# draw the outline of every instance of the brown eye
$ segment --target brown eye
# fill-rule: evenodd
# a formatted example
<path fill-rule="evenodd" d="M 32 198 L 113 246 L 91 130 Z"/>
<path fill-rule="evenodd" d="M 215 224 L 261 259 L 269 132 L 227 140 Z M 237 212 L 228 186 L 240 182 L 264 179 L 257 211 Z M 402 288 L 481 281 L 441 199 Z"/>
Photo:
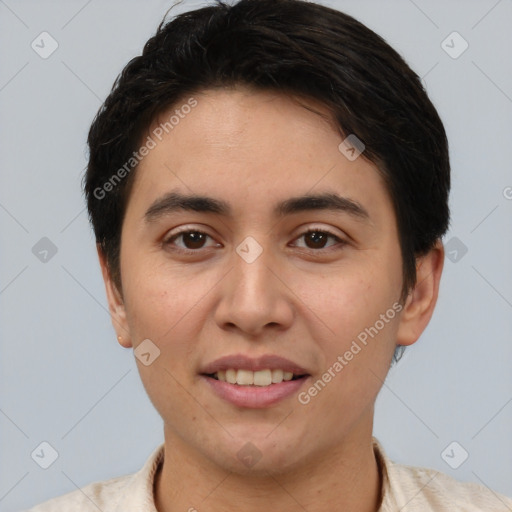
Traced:
<path fill-rule="evenodd" d="M 187 249 L 197 249 L 201 248 L 204 244 L 205 240 L 208 235 L 200 232 L 187 232 L 181 234 L 183 242 Z"/>
<path fill-rule="evenodd" d="M 170 246 L 177 251 L 180 251 L 188 253 L 192 253 L 204 248 L 206 240 L 211 237 L 206 233 L 196 230 L 189 230 L 176 233 L 163 242 L 165 246 Z M 181 239 L 182 243 L 180 244 L 174 244 L 178 240 Z"/>
<path fill-rule="evenodd" d="M 298 239 L 303 238 L 306 242 L 305 248 L 310 249 L 316 250 L 329 249 L 326 245 L 329 239 L 335 240 L 338 244 L 345 245 L 345 242 L 335 235 L 327 231 L 322 230 L 318 229 L 311 229 L 301 235 Z"/>
<path fill-rule="evenodd" d="M 309 248 L 317 249 L 321 249 L 325 247 L 325 245 L 330 237 L 331 236 L 323 232 L 317 231 L 309 232 L 305 235 L 305 240 L 308 240 L 312 242 L 312 246 Z"/>

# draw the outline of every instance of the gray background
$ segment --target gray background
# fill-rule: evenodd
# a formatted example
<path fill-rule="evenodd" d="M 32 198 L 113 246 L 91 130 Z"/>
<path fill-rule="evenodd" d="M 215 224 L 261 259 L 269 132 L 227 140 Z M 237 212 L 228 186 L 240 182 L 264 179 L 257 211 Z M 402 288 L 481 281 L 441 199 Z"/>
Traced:
<path fill-rule="evenodd" d="M 19 510 L 84 485 L 138 470 L 151 452 L 163 440 L 162 425 L 140 382 L 132 352 L 119 347 L 110 323 L 102 281 L 79 183 L 86 163 L 85 139 L 89 124 L 123 66 L 140 51 L 172 3 L 168 1 L 0 1 L 0 41 L 2 49 L 0 72 L 0 224 L 1 228 L 0 275 L 0 454 L 0 512 Z M 393 45 L 421 77 L 444 122 L 450 139 L 453 172 L 452 227 L 445 239 L 452 254 L 445 264 L 437 310 L 423 337 L 390 373 L 376 404 L 375 434 L 393 460 L 409 464 L 432 467 L 460 479 L 480 483 L 512 496 L 512 187 L 512 75 L 510 67 L 512 0 L 448 1 L 337 1 L 323 2 L 357 17 Z M 30 456 L 43 440 L 51 444 L 60 456 L 45 471 Z M 470 44 L 459 58 L 449 56 L 440 44 L 455 30 Z M 60 46 L 45 60 L 30 45 L 45 30 Z M 44 254 L 31 248 L 43 237 L 49 238 L 58 250 L 41 261 Z M 462 49 L 461 40 L 447 39 L 452 52 Z M 449 458 L 441 454 L 452 441 L 458 442 Z M 172 12 L 189 9 L 200 2 L 186 2 Z M 470 455 L 456 470 L 449 467 L 461 462 L 464 448 Z"/>

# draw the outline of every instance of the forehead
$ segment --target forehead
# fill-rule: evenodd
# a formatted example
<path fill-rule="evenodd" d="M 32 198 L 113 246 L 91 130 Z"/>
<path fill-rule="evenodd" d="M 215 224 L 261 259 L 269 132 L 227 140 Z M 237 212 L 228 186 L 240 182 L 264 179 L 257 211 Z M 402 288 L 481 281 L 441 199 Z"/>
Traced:
<path fill-rule="evenodd" d="M 208 89 L 181 98 L 169 109 L 156 118 L 150 128 L 150 133 L 160 132 L 159 139 L 163 139 L 170 145 L 178 145 L 189 153 L 216 153 L 217 158 L 231 158 L 244 151 L 252 155 L 251 150 L 257 149 L 262 160 L 267 156 L 276 159 L 283 150 L 287 151 L 286 158 L 293 159 L 294 152 L 299 157 L 300 147 L 305 149 L 304 142 L 310 149 L 317 149 L 319 138 L 323 139 L 325 144 L 334 143 L 340 138 L 339 130 L 330 113 L 325 106 L 313 100 L 271 91 L 260 90 L 245 86 L 237 86 Z M 182 151 L 173 155 L 176 160 L 186 151 Z"/>
<path fill-rule="evenodd" d="M 227 202 L 237 201 L 233 209 L 255 209 L 272 201 L 274 213 L 278 198 L 281 203 L 289 197 L 297 197 L 316 192 L 336 192 L 359 199 L 359 203 L 366 202 L 368 211 L 376 208 L 378 195 L 391 207 L 385 185 L 376 166 L 361 156 L 352 162 L 341 153 L 339 146 L 343 139 L 325 107 L 318 103 L 302 98 L 298 101 L 283 94 L 240 87 L 236 88 L 208 90 L 185 97 L 156 119 L 145 136 L 151 136 L 156 145 L 141 162 L 138 167 L 132 192 L 147 205 L 166 192 L 179 188 L 188 195 L 215 196 Z"/>

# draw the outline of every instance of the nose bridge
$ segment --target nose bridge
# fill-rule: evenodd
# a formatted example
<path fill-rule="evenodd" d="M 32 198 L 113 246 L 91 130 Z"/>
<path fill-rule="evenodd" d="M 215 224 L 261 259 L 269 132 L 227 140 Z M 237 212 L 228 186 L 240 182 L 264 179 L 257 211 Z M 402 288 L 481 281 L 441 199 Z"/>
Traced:
<path fill-rule="evenodd" d="M 241 305 L 245 301 L 259 301 L 263 305 L 264 301 L 269 299 L 265 295 L 275 295 L 275 284 L 269 282 L 275 278 L 268 268 L 272 265 L 272 261 L 270 249 L 263 247 L 253 236 L 248 236 L 237 247 L 235 253 L 233 278 L 235 282 L 234 290 Z"/>
<path fill-rule="evenodd" d="M 265 248 L 254 237 L 248 237 L 237 246 L 233 258 L 233 268 L 227 277 L 228 281 L 223 288 L 221 300 L 216 313 L 218 325 L 234 325 L 244 331 L 254 333 L 258 331 L 268 324 L 279 324 L 283 326 L 291 321 L 293 314 L 282 284 L 275 274 L 277 274 L 276 261 L 272 254 L 270 249 Z"/>

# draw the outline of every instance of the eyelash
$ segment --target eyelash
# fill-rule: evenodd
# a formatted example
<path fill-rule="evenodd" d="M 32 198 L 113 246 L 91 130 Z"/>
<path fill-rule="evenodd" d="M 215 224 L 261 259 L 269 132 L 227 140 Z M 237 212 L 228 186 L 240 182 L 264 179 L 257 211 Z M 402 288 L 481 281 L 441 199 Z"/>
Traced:
<path fill-rule="evenodd" d="M 334 246 L 326 248 L 315 249 L 301 248 L 316 253 L 340 249 L 348 243 L 329 231 L 321 229 L 310 228 L 295 239 L 299 239 L 312 233 L 326 235 L 330 238 L 333 238 L 338 243 L 338 247 Z M 173 234 L 173 235 L 162 242 L 165 247 L 169 245 L 181 236 L 192 233 L 199 234 L 212 238 L 208 233 L 195 229 L 188 229 Z M 185 255 L 193 255 L 198 253 L 202 248 L 196 250 L 173 247 L 173 251 L 181 253 Z"/>

